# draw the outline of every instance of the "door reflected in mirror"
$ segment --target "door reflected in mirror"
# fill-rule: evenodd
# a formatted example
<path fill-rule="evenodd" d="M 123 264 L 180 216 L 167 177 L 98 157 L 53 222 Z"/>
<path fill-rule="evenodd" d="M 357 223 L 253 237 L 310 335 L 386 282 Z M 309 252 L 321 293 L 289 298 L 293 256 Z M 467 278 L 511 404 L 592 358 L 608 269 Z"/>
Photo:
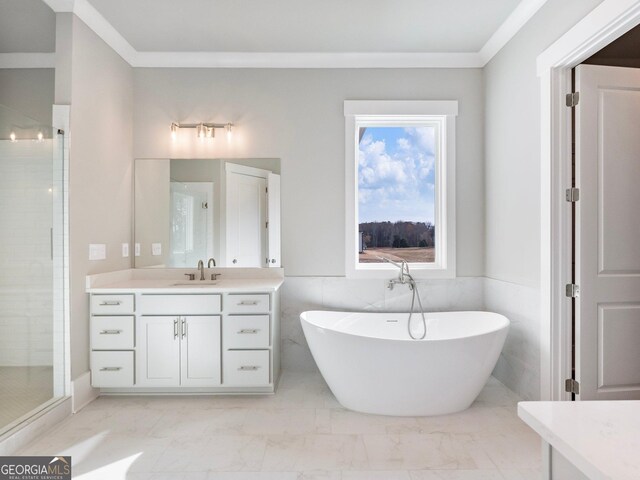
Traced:
<path fill-rule="evenodd" d="M 206 265 L 209 259 L 214 259 L 216 266 L 252 268 L 261 267 L 280 267 L 280 159 L 218 159 L 198 160 L 176 159 L 136 159 L 135 164 L 135 241 L 136 245 L 135 268 L 195 268 L 201 259 Z"/>

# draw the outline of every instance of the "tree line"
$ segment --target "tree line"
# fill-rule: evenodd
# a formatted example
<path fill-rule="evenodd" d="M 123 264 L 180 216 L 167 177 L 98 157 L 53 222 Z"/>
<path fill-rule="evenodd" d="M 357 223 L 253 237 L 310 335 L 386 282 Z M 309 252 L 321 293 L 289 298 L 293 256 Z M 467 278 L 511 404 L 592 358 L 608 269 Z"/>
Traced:
<path fill-rule="evenodd" d="M 393 222 L 387 221 L 385 222 L 372 222 L 360 223 L 359 230 L 363 234 L 363 238 L 366 248 L 386 248 L 432 247 L 435 246 L 435 226 L 430 222 L 413 222 L 401 221 Z"/>

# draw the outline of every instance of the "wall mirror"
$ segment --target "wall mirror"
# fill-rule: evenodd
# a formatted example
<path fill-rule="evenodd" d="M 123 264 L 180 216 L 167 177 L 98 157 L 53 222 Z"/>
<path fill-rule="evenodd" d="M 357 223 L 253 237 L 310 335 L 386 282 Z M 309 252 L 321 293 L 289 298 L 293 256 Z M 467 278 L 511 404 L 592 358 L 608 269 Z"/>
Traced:
<path fill-rule="evenodd" d="M 134 256 L 136 268 L 195 268 L 200 260 L 215 259 L 216 265 L 224 267 L 257 268 L 280 267 L 280 159 L 135 159 Z"/>

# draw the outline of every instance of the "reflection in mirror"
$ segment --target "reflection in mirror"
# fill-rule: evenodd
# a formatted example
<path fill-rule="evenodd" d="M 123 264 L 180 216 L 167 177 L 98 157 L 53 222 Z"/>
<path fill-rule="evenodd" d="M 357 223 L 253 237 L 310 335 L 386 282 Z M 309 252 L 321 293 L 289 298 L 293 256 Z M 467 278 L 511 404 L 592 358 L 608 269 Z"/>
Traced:
<path fill-rule="evenodd" d="M 135 267 L 195 268 L 201 259 L 206 264 L 209 259 L 214 259 L 216 266 L 233 267 L 280 267 L 280 159 L 189 160 L 183 159 L 136 159 L 135 167 Z"/>

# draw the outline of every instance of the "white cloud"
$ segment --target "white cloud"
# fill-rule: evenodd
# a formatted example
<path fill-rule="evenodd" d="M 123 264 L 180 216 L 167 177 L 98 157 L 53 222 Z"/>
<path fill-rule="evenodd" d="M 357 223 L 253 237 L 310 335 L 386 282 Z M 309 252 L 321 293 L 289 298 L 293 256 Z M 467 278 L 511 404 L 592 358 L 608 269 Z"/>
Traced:
<path fill-rule="evenodd" d="M 373 220 L 396 220 L 432 221 L 432 218 L 425 218 L 426 211 L 433 211 L 433 177 L 435 160 L 433 151 L 434 133 L 431 128 L 403 128 L 403 135 L 390 145 L 386 144 L 384 139 L 374 138 L 376 129 L 366 132 L 360 143 L 359 156 L 359 202 L 362 221 Z"/>

